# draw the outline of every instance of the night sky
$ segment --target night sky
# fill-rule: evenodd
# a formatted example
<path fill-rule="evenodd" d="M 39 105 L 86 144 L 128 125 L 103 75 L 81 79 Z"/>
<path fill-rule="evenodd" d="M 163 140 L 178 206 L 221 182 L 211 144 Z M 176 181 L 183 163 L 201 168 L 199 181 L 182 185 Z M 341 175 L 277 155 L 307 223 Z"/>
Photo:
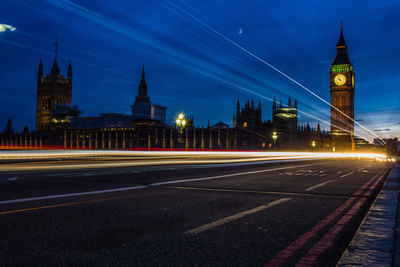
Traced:
<path fill-rule="evenodd" d="M 400 1 L 273 1 L 215 0 L 211 1 L 147 0 L 129 1 L 10 0 L 1 2 L 0 23 L 16 28 L 0 27 L 0 129 L 4 128 L 8 118 L 12 118 L 15 130 L 21 130 L 25 124 L 34 129 L 35 122 L 37 67 L 41 57 L 45 73 L 49 73 L 54 57 L 54 41 L 59 38 L 58 61 L 61 72 L 66 75 L 69 59 L 72 63 L 73 71 L 72 104 L 78 105 L 85 117 L 110 112 L 130 114 L 140 79 L 142 64 L 145 65 L 148 90 L 152 103 L 167 106 L 167 122 L 171 124 L 179 111 L 193 116 L 195 125 L 206 126 L 209 119 L 213 125 L 220 121 L 231 124 L 238 96 L 242 104 L 248 99 L 261 100 L 264 120 L 271 119 L 272 104 L 268 99 L 275 97 L 287 103 L 288 95 L 297 98 L 301 112 L 300 122 L 315 125 L 319 119 L 322 129 L 329 129 L 330 107 L 234 44 L 239 45 L 261 59 L 279 69 L 329 102 L 329 67 L 334 58 L 342 19 L 345 40 L 349 48 L 349 55 L 356 72 L 355 119 L 382 137 L 400 136 L 400 51 Z M 356 126 L 356 134 L 370 140 L 374 136 Z"/>

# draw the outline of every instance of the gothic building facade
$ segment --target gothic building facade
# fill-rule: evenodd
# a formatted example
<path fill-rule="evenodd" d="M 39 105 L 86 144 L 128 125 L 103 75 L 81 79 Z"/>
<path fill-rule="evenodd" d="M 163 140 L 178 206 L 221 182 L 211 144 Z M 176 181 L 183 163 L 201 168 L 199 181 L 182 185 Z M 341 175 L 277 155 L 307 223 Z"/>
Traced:
<path fill-rule="evenodd" d="M 38 69 L 37 92 L 36 117 L 36 131 L 48 131 L 52 119 L 51 116 L 52 112 L 56 109 L 57 105 L 71 105 L 72 89 L 72 70 L 71 61 L 69 64 L 67 74 L 67 78 L 61 75 L 57 60 L 57 54 L 58 44 L 56 40 L 55 47 L 55 53 L 53 65 L 49 74 L 45 76 L 44 75 L 42 60 L 40 61 Z"/>
<path fill-rule="evenodd" d="M 141 80 L 138 87 L 138 93 L 132 106 L 132 116 L 137 120 L 153 120 L 163 122 L 165 122 L 166 116 L 166 107 L 158 105 L 151 104 L 150 99 L 148 95 L 147 84 L 145 78 L 145 73 L 144 66 L 143 64 Z"/>
<path fill-rule="evenodd" d="M 0 146 L 11 144 L 26 147 L 39 147 L 46 145 L 54 145 L 65 148 L 119 149 L 138 148 L 159 148 L 163 149 L 182 148 L 178 140 L 184 140 L 184 149 L 260 149 L 264 150 L 273 149 L 288 150 L 351 151 L 355 150 L 354 125 L 354 68 L 348 56 L 347 47 L 341 26 L 340 38 L 336 46 L 336 56 L 330 67 L 330 86 L 331 118 L 330 133 L 321 130 L 319 123 L 315 129 L 308 124 L 299 126 L 298 102 L 289 97 L 286 105 L 280 101 L 278 105 L 274 97 L 271 120 L 263 120 L 261 102 L 255 105 L 254 100 L 247 100 L 242 107 L 238 98 L 231 128 L 222 122 L 206 127 L 195 127 L 190 117 L 184 131 L 179 131 L 175 125 L 166 123 L 166 107 L 151 103 L 143 66 L 141 77 L 137 91 L 137 95 L 131 108 L 131 114 L 108 113 L 93 117 L 81 117 L 77 106 L 71 106 L 72 86 L 72 67 L 70 62 L 66 77 L 61 74 L 57 60 L 57 41 L 55 45 L 55 53 L 53 65 L 49 74 L 44 75 L 43 66 L 41 59 L 38 70 L 36 117 L 36 132 L 23 131 L 19 134 L 11 131 L 11 125 L 0 136 Z"/>
<path fill-rule="evenodd" d="M 331 65 L 330 72 L 330 84 L 331 120 L 332 150 L 337 151 L 355 151 L 354 132 L 354 93 L 355 89 L 354 76 L 354 70 L 348 56 L 347 46 L 344 39 L 342 26 L 341 29 L 339 40 L 336 46 L 336 56 Z"/>
<path fill-rule="evenodd" d="M 287 105 L 283 105 L 281 99 L 278 107 L 274 96 L 272 115 L 273 117 L 273 125 L 274 131 L 276 131 L 280 138 L 281 146 L 290 147 L 296 147 L 298 144 L 297 140 L 298 128 L 298 119 L 297 100 L 295 100 L 293 104 L 290 96 L 289 96 Z"/>

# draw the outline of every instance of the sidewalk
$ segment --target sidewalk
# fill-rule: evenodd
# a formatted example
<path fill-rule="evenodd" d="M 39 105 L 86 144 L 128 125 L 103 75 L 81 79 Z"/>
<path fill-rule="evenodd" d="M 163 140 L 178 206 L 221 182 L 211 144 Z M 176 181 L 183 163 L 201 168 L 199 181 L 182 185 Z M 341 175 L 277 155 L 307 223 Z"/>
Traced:
<path fill-rule="evenodd" d="M 400 222 L 398 214 L 399 210 L 400 169 L 400 165 L 396 164 L 391 173 L 386 183 L 361 224 L 355 236 L 345 251 L 338 263 L 337 266 L 400 266 Z"/>

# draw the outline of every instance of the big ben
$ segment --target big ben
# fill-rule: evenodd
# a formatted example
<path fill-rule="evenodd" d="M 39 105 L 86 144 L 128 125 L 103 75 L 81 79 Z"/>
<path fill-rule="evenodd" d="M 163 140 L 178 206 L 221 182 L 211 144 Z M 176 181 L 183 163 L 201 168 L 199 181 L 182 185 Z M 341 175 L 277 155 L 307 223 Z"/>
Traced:
<path fill-rule="evenodd" d="M 354 91 L 355 86 L 354 81 L 354 70 L 348 56 L 347 46 L 344 39 L 343 32 L 342 26 L 339 40 L 336 46 L 336 56 L 331 65 L 330 72 L 330 82 L 331 118 L 332 150 L 338 152 L 350 152 L 355 150 L 354 137 Z"/>

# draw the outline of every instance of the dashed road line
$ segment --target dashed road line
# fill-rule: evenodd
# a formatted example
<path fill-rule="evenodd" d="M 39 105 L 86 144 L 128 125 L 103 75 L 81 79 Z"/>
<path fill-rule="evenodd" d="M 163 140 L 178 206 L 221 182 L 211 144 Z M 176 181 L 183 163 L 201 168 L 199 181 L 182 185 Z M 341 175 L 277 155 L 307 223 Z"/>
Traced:
<path fill-rule="evenodd" d="M 330 180 L 329 180 L 316 185 L 310 187 L 304 190 L 307 191 L 311 191 L 323 186 L 327 184 L 331 183 L 335 181 L 334 179 Z"/>
<path fill-rule="evenodd" d="M 354 173 L 355 172 L 351 172 L 340 176 L 342 178 L 350 175 Z"/>
<path fill-rule="evenodd" d="M 198 234 L 212 229 L 222 225 L 241 218 L 249 215 L 269 208 L 283 203 L 288 201 L 292 199 L 290 198 L 283 198 L 278 200 L 277 200 L 264 205 L 242 212 L 236 214 L 204 225 L 190 230 L 185 232 L 184 234 Z"/>
<path fill-rule="evenodd" d="M 91 191 L 75 193 L 64 194 L 43 196 L 18 199 L 0 201 L 0 205 L 2 204 L 17 203 L 31 201 L 69 197 L 81 196 L 99 194 L 116 192 L 123 191 L 133 190 L 146 188 L 150 186 L 156 186 L 173 184 L 191 182 L 210 180 L 238 176 L 250 174 L 270 172 L 286 169 L 290 169 L 309 166 L 322 165 L 331 163 L 321 163 L 317 164 L 311 164 L 297 165 L 275 168 L 244 172 L 234 173 L 222 175 L 205 177 L 197 178 L 176 180 L 154 183 L 147 185 L 134 186 L 110 189 Z"/>
<path fill-rule="evenodd" d="M 294 253 L 300 249 L 312 238 L 323 229 L 332 221 L 337 218 L 337 217 L 354 203 L 362 200 L 358 197 L 372 184 L 371 188 L 376 187 L 376 183 L 385 177 L 385 173 L 389 169 L 385 168 L 376 175 L 371 178 L 364 184 L 344 203 L 340 206 L 334 211 L 315 225 L 308 231 L 294 241 L 288 246 L 281 251 L 272 259 L 264 266 L 279 266 L 286 262 Z M 348 216 L 347 217 L 343 216 L 341 220 L 345 220 Z M 334 228 L 336 233 L 338 228 Z M 313 266 L 311 264 L 304 266 Z M 324 252 L 321 248 L 321 253 Z M 335 224 L 338 225 L 339 223 Z"/>
<path fill-rule="evenodd" d="M 230 177 L 251 174 L 262 173 L 275 171 L 294 168 L 303 167 L 314 165 L 314 166 L 317 164 L 308 164 L 304 165 L 291 166 L 275 168 L 270 169 L 266 169 L 254 171 L 242 172 L 229 174 L 206 177 L 198 178 L 185 179 L 169 181 L 154 183 L 150 184 L 150 186 L 155 186 L 173 184 L 191 182 L 203 181 L 207 180 L 211 180 Z M 322 163 L 320 164 L 324 164 L 326 163 Z"/>

